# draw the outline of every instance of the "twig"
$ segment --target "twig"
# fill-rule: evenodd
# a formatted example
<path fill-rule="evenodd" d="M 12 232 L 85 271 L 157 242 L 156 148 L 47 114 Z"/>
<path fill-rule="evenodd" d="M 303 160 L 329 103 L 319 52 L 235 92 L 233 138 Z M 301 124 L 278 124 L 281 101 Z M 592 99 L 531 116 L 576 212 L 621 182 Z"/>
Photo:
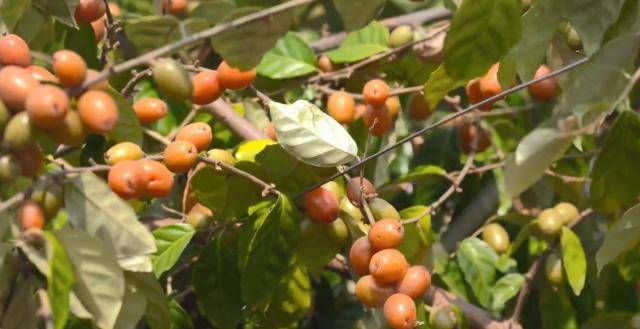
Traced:
<path fill-rule="evenodd" d="M 531 288 L 531 285 L 542 265 L 557 246 L 559 242 L 559 238 L 556 238 L 543 253 L 541 253 L 528 270 L 525 275 L 525 280 L 520 290 L 513 313 L 509 320 L 514 323 L 519 323 L 519 318 L 523 310 L 525 299 Z M 580 213 L 581 214 L 566 227 L 573 228 L 585 218 L 593 213 L 593 209 L 589 208 Z"/>
<path fill-rule="evenodd" d="M 141 81 L 146 78 L 151 76 L 153 72 L 151 68 L 146 69 L 134 74 L 132 77 L 123 88 L 122 87 L 121 94 L 126 98 L 128 98 L 133 91 L 136 85 Z"/>
<path fill-rule="evenodd" d="M 515 86 L 482 101 L 471 105 L 459 112 L 454 113 L 407 136 L 396 143 L 381 150 L 366 158 L 362 159 L 356 163 L 345 169 L 345 172 L 358 168 L 366 163 L 391 151 L 403 144 L 410 141 L 455 119 L 477 109 L 482 106 L 496 101 L 508 95 L 526 88 L 533 84 L 537 83 L 543 80 L 562 74 L 587 62 L 589 58 L 583 58 L 558 70 L 552 72 L 546 75 Z M 344 174 L 341 172 L 337 172 L 295 196 L 298 198 L 322 185 L 327 182 L 335 179 Z"/>
<path fill-rule="evenodd" d="M 565 183 L 582 183 L 590 179 L 587 177 L 581 177 L 571 176 L 560 174 L 551 170 L 552 169 L 546 169 L 545 172 L 546 175 L 551 176 L 557 178 L 561 180 Z"/>
<path fill-rule="evenodd" d="M 40 306 L 37 313 L 42 319 L 45 324 L 45 329 L 53 329 L 54 325 L 52 312 L 49 300 L 46 290 L 38 287 L 37 294 L 40 302 Z"/>
<path fill-rule="evenodd" d="M 220 98 L 214 102 L 208 105 L 201 107 L 215 116 L 235 133 L 243 139 L 248 140 L 266 139 L 268 137 L 243 117 L 237 114 L 230 105 Z"/>
<path fill-rule="evenodd" d="M 182 48 L 204 40 L 207 40 L 222 33 L 245 25 L 254 21 L 271 17 L 276 14 L 293 8 L 299 6 L 313 2 L 315 0 L 293 0 L 232 20 L 227 22 L 221 23 L 213 27 L 194 34 L 190 36 L 151 51 L 142 55 L 110 67 L 102 71 L 91 79 L 86 81 L 72 92 L 73 95 L 77 95 L 89 87 L 108 78 L 109 76 L 127 71 L 161 56 L 168 54 Z"/>
<path fill-rule="evenodd" d="M 180 125 L 173 130 L 166 138 L 167 140 L 172 141 L 174 140 L 178 132 L 181 129 L 190 123 L 191 123 L 198 113 L 200 109 L 199 105 L 194 107 L 190 111 L 180 124 Z"/>
<path fill-rule="evenodd" d="M 269 184 L 265 182 L 257 177 L 245 171 L 239 169 L 233 166 L 231 166 L 223 162 L 214 160 L 207 158 L 199 156 L 198 159 L 199 161 L 207 164 L 212 165 L 216 168 L 220 168 L 225 170 L 231 173 L 245 178 L 252 182 L 259 187 L 263 189 L 263 196 L 270 195 L 268 194 L 277 195 L 278 193 L 274 184 Z"/>
<path fill-rule="evenodd" d="M 143 132 L 150 137 L 166 145 L 170 144 L 171 142 L 172 141 L 157 132 L 148 128 L 143 128 Z"/>

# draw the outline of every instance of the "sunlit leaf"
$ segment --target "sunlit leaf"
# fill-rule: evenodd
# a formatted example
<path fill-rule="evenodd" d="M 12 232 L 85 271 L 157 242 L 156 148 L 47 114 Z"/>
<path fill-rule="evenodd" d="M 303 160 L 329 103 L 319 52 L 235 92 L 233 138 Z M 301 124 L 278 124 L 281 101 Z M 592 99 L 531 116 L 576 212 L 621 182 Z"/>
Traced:
<path fill-rule="evenodd" d="M 519 273 L 511 273 L 504 276 L 498 280 L 492 288 L 492 293 L 491 309 L 499 312 L 505 307 L 507 302 L 511 299 L 518 294 L 523 283 L 524 283 L 525 279 L 523 275 Z"/>
<path fill-rule="evenodd" d="M 195 233 L 194 228 L 188 224 L 180 223 L 182 224 L 175 224 L 156 229 L 153 233 L 155 240 L 157 251 L 152 257 L 152 261 L 155 275 L 158 277 L 166 271 L 172 268 L 177 261 Z"/>
<path fill-rule="evenodd" d="M 496 269 L 495 264 L 498 259 L 498 256 L 493 249 L 482 240 L 475 238 L 467 238 L 460 243 L 457 253 L 457 259 L 465 279 L 471 288 L 478 300 L 484 307 L 491 307 L 491 290 L 495 282 L 495 277 Z"/>
<path fill-rule="evenodd" d="M 429 79 L 424 85 L 424 96 L 427 100 L 427 104 L 430 109 L 435 109 L 438 103 L 450 92 L 460 87 L 465 85 L 466 81 L 464 78 L 460 80 L 451 78 L 447 73 L 444 65 L 440 65 L 437 69 L 430 74 Z"/>
<path fill-rule="evenodd" d="M 381 52 L 388 51 L 387 41 L 389 33 L 386 27 L 376 21 L 371 22 L 371 23 L 359 30 L 348 33 L 339 48 L 325 53 L 333 62 L 337 63 L 352 62 L 360 60 Z"/>
<path fill-rule="evenodd" d="M 317 71 L 315 64 L 315 55 L 312 49 L 298 36 L 295 33 L 289 32 L 278 41 L 273 49 L 266 53 L 257 68 L 258 73 L 273 79 L 283 79 L 297 77 Z"/>
<path fill-rule="evenodd" d="M 580 294 L 584 286 L 587 272 L 587 267 L 585 253 L 579 238 L 572 230 L 566 227 L 563 227 L 561 237 L 562 262 L 569 284 L 576 296 Z"/>
<path fill-rule="evenodd" d="M 69 295 L 75 280 L 72 266 L 66 251 L 55 236 L 49 232 L 45 232 L 45 236 L 48 244 L 49 275 L 47 278 L 47 295 L 50 303 L 56 329 L 64 328 L 69 314 Z"/>

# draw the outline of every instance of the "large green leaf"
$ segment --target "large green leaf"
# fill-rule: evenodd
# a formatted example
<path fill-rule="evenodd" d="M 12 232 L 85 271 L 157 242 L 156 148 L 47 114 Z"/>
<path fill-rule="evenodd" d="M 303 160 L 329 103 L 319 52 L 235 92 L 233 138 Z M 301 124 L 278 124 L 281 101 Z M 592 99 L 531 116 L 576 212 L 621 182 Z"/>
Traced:
<path fill-rule="evenodd" d="M 146 273 L 126 272 L 126 279 L 132 283 L 136 288 L 147 300 L 145 314 L 146 321 L 152 329 L 169 329 L 171 324 L 170 311 L 169 302 L 163 290 L 155 276 L 151 273 Z"/>
<path fill-rule="evenodd" d="M 3 329 L 38 329 L 36 313 L 37 309 L 34 297 L 34 288 L 26 278 L 22 277 L 13 288 L 13 293 L 10 301 L 7 307 L 5 314 L 11 316 L 4 316 L 0 325 Z"/>
<path fill-rule="evenodd" d="M 607 231 L 604 238 L 604 242 L 596 254 L 596 260 L 599 272 L 608 264 L 614 260 L 624 251 L 628 248 L 634 245 L 640 236 L 640 204 L 638 204 L 626 211 L 622 217 Z"/>
<path fill-rule="evenodd" d="M 617 19 L 625 0 L 610 0 L 606 1 L 592 0 L 577 0 L 565 2 L 565 15 L 581 37 L 586 54 L 590 55 L 596 52 L 599 48 L 604 35 L 607 30 Z"/>
<path fill-rule="evenodd" d="M 389 33 L 386 27 L 375 20 L 362 29 L 348 33 L 345 38 L 337 49 L 325 53 L 333 62 L 338 63 L 353 62 L 364 59 L 377 53 L 388 51 L 387 41 Z"/>
<path fill-rule="evenodd" d="M 96 324 L 103 328 L 112 328 L 115 324 L 119 312 L 122 305 L 122 300 L 124 296 L 124 278 L 122 270 L 119 266 L 112 249 L 106 243 L 82 230 L 64 228 L 55 232 L 55 235 L 66 249 L 73 265 L 76 282 L 73 289 L 84 307 L 91 313 Z"/>
<path fill-rule="evenodd" d="M 315 55 L 312 49 L 298 36 L 294 32 L 289 32 L 277 42 L 274 48 L 267 52 L 257 68 L 258 73 L 273 79 L 283 79 L 296 77 L 318 71 L 315 65 Z"/>
<path fill-rule="evenodd" d="M 333 0 L 333 2 L 342 19 L 342 21 L 347 31 L 351 31 L 363 27 L 377 16 L 387 1 L 388 0 Z"/>
<path fill-rule="evenodd" d="M 157 251 L 152 257 L 152 261 L 155 275 L 159 277 L 166 271 L 172 268 L 178 260 L 186 247 L 195 233 L 194 228 L 188 224 L 180 223 L 156 229 L 153 233 L 155 240 Z"/>
<path fill-rule="evenodd" d="M 4 0 L 1 8 L 0 9 L 0 16 L 9 31 L 12 31 L 17 22 L 22 18 L 23 14 L 27 12 L 31 6 L 31 2 L 28 0 Z"/>
<path fill-rule="evenodd" d="M 56 329 L 64 328 L 69 314 L 69 295 L 75 280 L 72 266 L 66 251 L 55 236 L 49 232 L 44 232 L 47 242 L 48 250 L 47 254 L 49 263 L 49 274 L 47 278 L 47 293 Z"/>
<path fill-rule="evenodd" d="M 542 323 L 541 328 L 550 329 L 577 329 L 578 327 L 575 311 L 564 289 L 559 289 L 555 290 L 549 285 L 544 285 L 539 300 L 539 308 L 541 312 Z"/>
<path fill-rule="evenodd" d="M 129 41 L 135 46 L 139 53 L 145 53 L 167 44 L 178 40 L 208 27 L 207 19 L 201 18 L 191 18 L 184 21 L 178 21 L 175 17 L 167 15 L 168 16 L 146 16 L 133 18 L 124 20 L 123 28 Z"/>
<path fill-rule="evenodd" d="M 444 45 L 446 71 L 452 78 L 457 79 L 473 78 L 484 74 L 491 65 L 499 61 L 519 39 L 522 31 L 521 12 L 521 0 L 465 0 L 455 14 Z"/>
<path fill-rule="evenodd" d="M 147 304 L 147 301 L 145 297 L 138 288 L 134 282 L 125 275 L 125 291 L 120 312 L 115 324 L 114 329 L 120 329 L 135 328 L 137 324 L 144 315 Z"/>
<path fill-rule="evenodd" d="M 75 227 L 84 229 L 90 234 L 97 236 L 114 248 L 119 264 L 125 269 L 135 271 L 152 271 L 150 255 L 156 251 L 154 239 L 147 229 L 139 222 L 135 213 L 129 204 L 114 194 L 104 182 L 92 173 L 84 173 L 78 176 L 71 178 L 65 187 L 65 202 L 69 215 L 69 221 Z"/>
<path fill-rule="evenodd" d="M 318 168 L 301 162 L 288 153 L 279 145 L 269 145 L 256 155 L 255 162 L 260 165 L 268 178 L 268 182 L 275 184 L 278 190 L 289 195 L 297 194 L 314 184 L 321 182 L 321 180 L 335 172 L 335 168 Z"/>
<path fill-rule="evenodd" d="M 522 37 L 509 52 L 505 59 L 506 63 L 512 61 L 516 63 L 517 71 L 523 80 L 530 80 L 539 66 L 543 61 L 548 47 L 557 31 L 562 18 L 562 12 L 563 2 L 554 0 L 539 0 L 532 3 L 532 7 L 523 15 L 522 20 L 523 28 Z"/>
<path fill-rule="evenodd" d="M 544 173 L 545 169 L 563 155 L 570 145 L 573 139 L 571 134 L 563 132 L 552 126 L 545 125 L 535 129 L 522 139 L 517 148 L 514 154 L 508 156 L 505 169 L 505 183 L 506 191 L 511 197 L 519 194 L 535 183 Z"/>
<path fill-rule="evenodd" d="M 585 280 L 587 272 L 587 267 L 585 253 L 579 238 L 572 230 L 566 227 L 563 227 L 561 237 L 562 260 L 564 269 L 569 283 L 575 295 L 580 295 L 585 283 Z"/>
<path fill-rule="evenodd" d="M 311 305 L 312 289 L 309 275 L 299 266 L 295 266 L 283 280 L 273 300 L 270 304 L 264 316 L 262 323 L 266 328 L 288 328 L 297 327 L 296 325 L 301 319 L 305 317 Z"/>
<path fill-rule="evenodd" d="M 640 175 L 635 168 L 634 163 L 640 162 L 640 118 L 633 111 L 624 111 L 619 117 L 608 134 L 591 172 L 592 182 L 590 186 L 591 198 L 591 205 L 597 210 L 614 214 L 636 203 L 640 192 Z"/>
<path fill-rule="evenodd" d="M 198 300 L 200 308 L 212 324 L 223 329 L 235 329 L 242 319 L 242 311 L 243 303 L 241 299 L 240 284 L 241 278 L 236 251 L 226 246 L 221 237 L 210 242 L 202 252 L 193 270 L 192 281 Z"/>
<path fill-rule="evenodd" d="M 231 174 L 223 170 L 218 170 L 212 166 L 206 166 L 205 168 L 198 170 L 191 182 L 198 201 L 213 211 L 215 217 L 221 219 L 230 219 L 239 218 L 245 216 L 248 208 L 251 204 L 258 202 L 261 198 L 261 191 L 256 185 L 245 178 Z M 259 170 L 256 164 L 247 162 L 238 162 L 236 167 L 260 177 Z"/>
<path fill-rule="evenodd" d="M 120 93 L 111 88 L 110 88 L 109 93 L 115 101 L 119 111 L 117 124 L 113 130 L 107 134 L 107 137 L 115 142 L 132 142 L 141 145 L 142 143 L 142 130 L 138 119 L 132 107 L 131 103 L 124 98 Z"/>
<path fill-rule="evenodd" d="M 280 145 L 300 161 L 316 166 L 325 167 L 333 167 L 353 161 L 357 159 L 357 145 L 351 136 L 338 122 L 311 103 L 304 100 L 299 100 L 292 104 L 283 104 L 271 101 L 269 105 L 272 120 Z"/>
<path fill-rule="evenodd" d="M 249 69 L 258 65 L 263 57 L 289 29 L 293 22 L 294 16 L 291 10 L 287 10 L 259 20 L 253 21 L 240 27 L 225 32 L 213 38 L 212 42 L 217 52 L 228 62 L 230 66 L 242 69 Z M 252 7 L 244 7 L 236 10 L 225 18 L 226 21 L 254 13 L 259 9 Z"/>
<path fill-rule="evenodd" d="M 287 274 L 294 264 L 296 247 L 300 234 L 296 211 L 286 196 L 280 194 L 277 200 L 269 203 L 253 213 L 249 221 L 243 225 L 240 234 L 238 251 L 241 275 L 241 282 L 242 300 L 251 308 L 263 309 L 270 302 L 277 290 L 282 277 Z"/>
<path fill-rule="evenodd" d="M 493 249 L 480 239 L 474 238 L 467 238 L 461 242 L 458 248 L 457 255 L 458 263 L 466 281 L 470 286 L 481 305 L 487 307 L 491 307 L 491 290 L 495 282 L 495 277 L 496 269 L 495 264 L 498 259 L 498 256 Z"/>
<path fill-rule="evenodd" d="M 451 91 L 465 85 L 467 79 L 453 79 L 448 75 L 444 65 L 440 65 L 437 69 L 430 74 L 429 79 L 424 85 L 424 96 L 427 100 L 427 104 L 430 109 L 435 109 L 438 103 Z M 420 97 L 418 95 L 414 97 Z"/>
<path fill-rule="evenodd" d="M 491 309 L 498 312 L 502 311 L 505 307 L 507 302 L 511 299 L 518 294 L 519 291 L 525 280 L 524 276 L 519 273 L 511 273 L 504 276 L 498 280 L 492 288 L 492 293 Z"/>
<path fill-rule="evenodd" d="M 228 15 L 236 9 L 236 6 L 233 1 L 225 0 L 204 0 L 198 2 L 197 6 L 190 12 L 190 17 L 199 17 L 205 19 L 212 26 L 218 23 L 224 19 Z"/>
<path fill-rule="evenodd" d="M 71 27 L 77 27 L 74 15 L 78 0 L 59 0 L 55 1 L 43 0 L 33 0 L 33 4 L 41 9 L 46 13 L 54 17 L 62 23 Z"/>
<path fill-rule="evenodd" d="M 176 300 L 172 299 L 170 303 L 171 311 L 171 329 L 193 329 L 194 327 L 190 316 L 182 307 Z"/>

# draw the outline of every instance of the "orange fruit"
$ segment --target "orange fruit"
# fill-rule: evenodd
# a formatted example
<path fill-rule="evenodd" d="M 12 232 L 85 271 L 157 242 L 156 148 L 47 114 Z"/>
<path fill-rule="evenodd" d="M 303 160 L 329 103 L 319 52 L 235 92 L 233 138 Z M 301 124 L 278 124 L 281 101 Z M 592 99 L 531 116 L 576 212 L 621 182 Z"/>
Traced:
<path fill-rule="evenodd" d="M 246 71 L 242 71 L 236 68 L 231 67 L 223 60 L 219 65 L 217 70 L 218 74 L 218 80 L 220 84 L 223 88 L 232 89 L 242 89 L 250 85 L 255 79 L 257 73 L 255 69 L 250 70 Z"/>
<path fill-rule="evenodd" d="M 70 105 L 68 96 L 64 91 L 57 87 L 52 85 L 41 85 L 32 91 L 27 98 L 25 105 L 25 108 L 33 124 L 43 128 L 52 128 L 61 125 L 64 120 Z"/>
<path fill-rule="evenodd" d="M 184 173 L 190 170 L 197 162 L 197 149 L 192 142 L 180 140 L 176 140 L 167 146 L 164 151 L 164 163 L 168 169 L 175 173 Z"/>
<path fill-rule="evenodd" d="M 144 195 L 148 182 L 144 171 L 142 167 L 138 162 L 130 160 L 126 160 L 117 163 L 110 168 L 108 175 L 108 184 L 112 191 L 124 199 L 128 199 L 140 197 Z"/>
<path fill-rule="evenodd" d="M 8 34 L 0 37 L 0 65 L 5 66 L 14 65 L 24 67 L 31 65 L 31 56 L 29 47 L 25 41 L 20 36 L 13 34 Z"/>
<path fill-rule="evenodd" d="M 40 205 L 36 202 L 29 199 L 22 202 L 18 210 L 18 216 L 22 229 L 26 231 L 27 230 L 35 228 L 38 229 L 42 229 L 44 225 L 45 220 L 45 216 L 43 210 Z"/>
<path fill-rule="evenodd" d="M 337 219 L 340 211 L 337 198 L 328 190 L 322 187 L 320 187 L 308 193 L 304 197 L 304 207 L 309 217 L 314 220 L 326 223 L 330 223 Z"/>
<path fill-rule="evenodd" d="M 82 23 L 90 23 L 98 20 L 105 14 L 106 8 L 104 0 L 79 0 L 79 1 L 75 10 L 75 18 L 77 22 Z"/>
<path fill-rule="evenodd" d="M 114 129 L 118 120 L 118 110 L 115 102 L 111 96 L 105 92 L 97 90 L 89 90 L 82 95 L 78 101 L 78 112 L 83 123 L 88 130 L 95 133 L 107 133 Z"/>
<path fill-rule="evenodd" d="M 53 68 L 60 81 L 60 83 L 66 86 L 71 87 L 79 85 L 85 80 L 87 73 L 87 65 L 83 58 L 75 52 L 68 50 L 60 50 L 53 54 Z"/>
<path fill-rule="evenodd" d="M 364 85 L 363 89 L 363 93 L 364 101 L 369 104 L 373 106 L 383 106 L 387 100 L 389 96 L 390 89 L 386 82 L 380 79 L 374 79 L 369 81 Z"/>
<path fill-rule="evenodd" d="M 417 320 L 417 313 L 415 303 L 412 298 L 402 293 L 397 293 L 388 298 L 384 305 L 384 315 L 388 325 L 394 329 L 411 329 L 415 327 Z"/>
<path fill-rule="evenodd" d="M 26 70 L 30 72 L 33 77 L 38 81 L 43 82 L 48 82 L 57 83 L 58 81 L 57 77 L 51 73 L 51 72 L 44 68 L 40 66 L 34 65 L 33 65 L 26 67 Z"/>
<path fill-rule="evenodd" d="M 352 245 L 350 249 L 349 256 L 349 263 L 350 267 L 357 275 L 362 276 L 369 274 L 369 265 L 373 256 L 374 251 L 367 237 L 364 236 L 357 239 Z"/>
<path fill-rule="evenodd" d="M 373 224 L 368 234 L 369 242 L 375 250 L 380 250 L 394 248 L 398 247 L 402 242 L 404 235 L 404 229 L 402 224 L 399 220 L 393 219 L 382 219 Z"/>
<path fill-rule="evenodd" d="M 223 94 L 224 90 L 220 85 L 218 79 L 218 72 L 215 70 L 208 70 L 199 73 L 192 78 L 193 89 L 192 100 L 193 104 L 204 105 L 211 103 L 217 99 Z"/>
<path fill-rule="evenodd" d="M 556 83 L 554 78 L 548 78 L 529 86 L 529 90 L 532 96 L 537 99 L 541 101 L 549 101 L 556 96 L 558 87 Z M 534 79 L 540 78 L 550 73 L 549 67 L 545 65 L 541 65 L 537 70 L 534 75 Z"/>
<path fill-rule="evenodd" d="M 405 294 L 414 299 L 420 299 L 428 289 L 431 283 L 431 277 L 429 271 L 423 266 L 417 265 L 409 268 L 402 279 L 398 282 L 397 287 L 397 292 Z"/>
<path fill-rule="evenodd" d="M 363 115 L 364 125 L 369 129 L 370 133 L 374 136 L 380 137 L 384 135 L 389 129 L 391 125 L 391 121 L 388 109 L 384 106 L 379 107 L 375 107 L 368 105 Z"/>
<path fill-rule="evenodd" d="M 327 108 L 329 115 L 335 119 L 338 122 L 342 124 L 348 124 L 352 122 L 355 118 L 355 101 L 353 97 L 348 93 L 343 91 L 339 91 L 330 95 L 330 96 L 327 102 Z"/>
<path fill-rule="evenodd" d="M 168 111 L 168 107 L 166 103 L 162 100 L 158 98 L 150 97 L 148 98 L 144 98 L 137 101 L 133 104 L 133 108 L 140 123 L 145 124 L 150 124 L 155 122 L 165 116 Z"/>
<path fill-rule="evenodd" d="M 196 148 L 198 152 L 202 151 L 207 149 L 213 138 L 212 130 L 209 124 L 202 122 L 195 122 L 187 125 L 181 128 L 178 132 L 176 136 L 176 140 L 188 141 L 192 143 Z"/>
<path fill-rule="evenodd" d="M 145 190 L 147 195 L 151 197 L 167 197 L 173 185 L 173 173 L 170 172 L 165 165 L 157 161 L 147 159 L 143 159 L 138 161 L 142 168 L 146 177 L 147 183 Z"/>
<path fill-rule="evenodd" d="M 34 89 L 39 86 L 39 82 L 27 70 L 17 66 L 5 66 L 0 71 L 0 98 L 9 109 L 14 113 L 24 110 L 25 103 L 28 96 Z"/>

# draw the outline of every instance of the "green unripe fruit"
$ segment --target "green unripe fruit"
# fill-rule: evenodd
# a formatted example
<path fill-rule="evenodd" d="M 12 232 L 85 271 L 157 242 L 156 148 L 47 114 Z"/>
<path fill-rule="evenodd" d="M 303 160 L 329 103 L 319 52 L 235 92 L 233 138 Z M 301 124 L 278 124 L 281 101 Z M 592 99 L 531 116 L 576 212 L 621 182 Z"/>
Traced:
<path fill-rule="evenodd" d="M 374 198 L 369 200 L 368 204 L 370 209 L 373 216 L 376 221 L 384 219 L 395 219 L 400 220 L 401 218 L 397 210 L 387 201 L 380 198 Z"/>
<path fill-rule="evenodd" d="M 446 307 L 433 307 L 430 313 L 429 318 L 429 324 L 432 329 L 451 329 L 455 328 L 456 324 L 456 320 L 453 315 L 450 309 Z"/>
<path fill-rule="evenodd" d="M 33 191 L 31 195 L 31 199 L 35 201 L 40 205 L 44 212 L 46 219 L 50 219 L 55 217 L 61 207 L 62 199 L 62 190 L 60 186 L 54 185 L 50 185 L 52 186 L 39 187 Z"/>
<path fill-rule="evenodd" d="M 578 33 L 577 32 L 572 26 L 568 24 L 566 27 L 565 34 L 565 40 L 569 48 L 575 51 L 579 51 L 582 50 L 583 46 L 582 40 Z"/>
<path fill-rule="evenodd" d="M 337 200 L 339 200 L 343 197 L 342 192 L 340 186 L 334 181 L 330 181 L 321 186 L 330 192 L 335 196 Z"/>
<path fill-rule="evenodd" d="M 559 286 L 564 280 L 564 274 L 562 264 L 562 260 L 560 256 L 556 253 L 551 253 L 547 258 L 545 266 L 545 272 L 546 276 L 550 283 L 555 286 Z"/>
<path fill-rule="evenodd" d="M 0 156 L 0 180 L 5 179 L 9 180 L 21 175 L 21 168 L 19 163 L 17 159 L 11 154 Z"/>
<path fill-rule="evenodd" d="M 233 155 L 229 152 L 223 149 L 212 149 L 207 152 L 207 158 L 208 158 L 215 161 L 219 161 L 226 164 L 230 166 L 235 166 L 236 162 L 236 160 Z"/>
<path fill-rule="evenodd" d="M 388 45 L 393 48 L 401 46 L 409 43 L 413 41 L 414 33 L 412 28 L 408 25 L 402 25 L 394 29 L 390 34 L 388 40 Z"/>
<path fill-rule="evenodd" d="M 193 87 L 192 82 L 186 70 L 176 61 L 170 58 L 163 58 L 158 60 L 153 66 L 153 74 L 154 80 L 163 95 L 175 100 L 180 100 L 189 99 L 191 96 Z"/>
<path fill-rule="evenodd" d="M 187 215 L 186 222 L 187 223 L 197 230 L 204 230 L 208 228 L 209 226 L 210 221 L 210 217 L 203 213 L 197 212 L 192 212 Z"/>
<path fill-rule="evenodd" d="M 52 139 L 58 143 L 74 146 L 78 146 L 82 144 L 87 136 L 87 132 L 77 111 L 72 111 L 68 111 L 62 124 L 58 127 L 46 130 L 47 132 Z"/>
<path fill-rule="evenodd" d="M 568 224 L 572 222 L 574 220 L 579 217 L 579 212 L 578 210 L 573 204 L 565 202 L 562 202 L 557 204 L 554 208 L 561 216 L 564 220 L 564 224 Z"/>
<path fill-rule="evenodd" d="M 561 215 L 557 210 L 553 208 L 549 208 L 541 212 L 538 218 L 538 226 L 542 232 L 548 235 L 554 235 L 559 233 L 561 229 L 564 224 L 564 219 Z"/>
<path fill-rule="evenodd" d="M 504 228 L 499 224 L 495 223 L 491 223 L 486 226 L 483 230 L 482 235 L 483 240 L 493 249 L 498 253 L 505 253 L 509 248 L 510 241 L 508 234 Z"/>
<path fill-rule="evenodd" d="M 346 221 L 356 222 L 363 221 L 364 217 L 361 211 L 357 207 L 353 205 L 347 197 L 343 197 L 340 202 L 340 218 Z"/>
<path fill-rule="evenodd" d="M 104 157 L 108 165 L 113 165 L 119 162 L 127 160 L 138 160 L 144 157 L 144 151 L 136 144 L 129 142 L 122 142 L 113 146 L 105 152 Z"/>
<path fill-rule="evenodd" d="M 11 148 L 15 150 L 23 150 L 30 146 L 35 140 L 36 130 L 31 123 L 27 111 L 22 111 L 13 116 L 9 121 L 4 130 L 4 142 Z"/>
<path fill-rule="evenodd" d="M 0 99 L 0 133 L 1 133 L 11 117 L 11 114 L 2 101 Z"/>
<path fill-rule="evenodd" d="M 337 244 L 341 245 L 345 243 L 349 235 L 348 229 L 345 223 L 341 218 L 337 218 L 336 220 L 330 223 L 327 227 L 327 234 L 328 238 Z"/>

